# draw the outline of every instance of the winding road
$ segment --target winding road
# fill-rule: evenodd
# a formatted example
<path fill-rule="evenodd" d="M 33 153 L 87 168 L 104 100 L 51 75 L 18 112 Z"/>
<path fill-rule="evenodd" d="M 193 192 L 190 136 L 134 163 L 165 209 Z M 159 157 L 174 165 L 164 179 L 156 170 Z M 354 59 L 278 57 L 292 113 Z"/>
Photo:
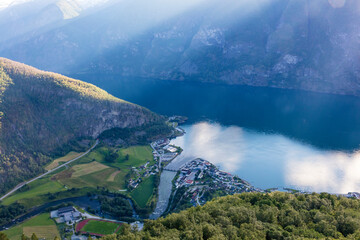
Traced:
<path fill-rule="evenodd" d="M 98 145 L 99 141 L 100 140 L 96 140 L 95 144 L 89 149 L 85 152 L 79 156 L 57 167 L 51 170 L 47 171 L 47 172 L 36 177 L 28 181 L 22 183 L 18 185 L 13 189 L 6 194 L 1 197 L 0 200 L 0 201 L 4 199 L 25 185 L 30 183 L 47 175 L 61 168 L 66 166 L 71 163 L 81 158 L 87 154 Z"/>

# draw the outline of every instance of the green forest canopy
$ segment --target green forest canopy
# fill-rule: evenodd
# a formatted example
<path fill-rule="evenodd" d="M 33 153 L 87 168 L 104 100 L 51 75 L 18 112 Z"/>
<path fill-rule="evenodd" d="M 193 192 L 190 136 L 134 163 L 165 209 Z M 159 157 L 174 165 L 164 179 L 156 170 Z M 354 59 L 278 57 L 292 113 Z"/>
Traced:
<path fill-rule="evenodd" d="M 223 197 L 212 201 L 201 207 L 196 207 L 155 220 L 146 221 L 143 230 L 139 232 L 132 231 L 129 226 L 125 227 L 122 235 L 112 235 L 105 237 L 106 240 L 119 239 L 222 239 L 336 239 L 360 239 L 360 201 L 325 193 L 319 194 L 294 194 L 278 192 L 268 194 L 258 193 L 247 193 Z"/>

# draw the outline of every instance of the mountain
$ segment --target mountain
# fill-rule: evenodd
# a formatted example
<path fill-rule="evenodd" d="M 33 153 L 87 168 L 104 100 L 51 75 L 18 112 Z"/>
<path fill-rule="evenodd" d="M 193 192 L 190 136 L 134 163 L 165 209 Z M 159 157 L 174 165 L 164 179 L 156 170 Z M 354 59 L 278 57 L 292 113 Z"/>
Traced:
<path fill-rule="evenodd" d="M 38 33 L 43 33 L 64 25 L 70 23 L 72 19 L 84 16 L 107 5 L 110 0 L 16 0 L 12 1 L 6 1 L 0 4 L 0 27 L 1 31 L 0 40 L 0 44 L 3 48 L 7 48 L 19 42 L 25 41 L 31 38 Z"/>
<path fill-rule="evenodd" d="M 127 129 L 138 138 L 148 138 L 146 129 L 155 125 L 161 128 L 167 129 L 163 118 L 142 107 L 114 97 L 93 85 L 54 73 L 42 71 L 26 65 L 6 59 L 0 57 L 0 167 L 0 192 L 4 191 L 10 187 L 43 171 L 43 166 L 51 160 L 51 156 L 58 154 L 64 154 L 68 151 L 75 149 L 84 149 L 89 148 L 89 140 L 96 138 L 104 132 L 113 129 Z"/>
<path fill-rule="evenodd" d="M 197 239 L 201 240 L 212 239 L 296 239 L 360 239 L 360 220 L 358 212 L 360 208 L 359 201 L 325 193 L 319 194 L 292 194 L 280 192 L 275 192 L 270 194 L 256 193 L 248 193 L 218 198 L 200 207 L 196 207 L 152 221 L 146 221 L 142 231 L 132 231 L 129 225 L 124 225 L 123 234 L 105 236 L 104 240 L 161 239 Z"/>
<path fill-rule="evenodd" d="M 145 0 L 125 0 L 112 2 L 111 6 L 104 5 L 92 12 L 64 22 L 59 26 L 53 26 L 48 29 L 36 29 L 25 38 L 14 37 L 9 44 L 3 44 L 0 50 L 1 55 L 49 70 L 69 74 L 92 73 L 110 73 L 131 76 L 172 80 L 209 82 L 295 89 L 341 94 L 360 95 L 359 35 L 360 3 L 356 0 L 244 0 L 174 1 L 158 0 L 150 2 Z M 16 24 L 11 27 L 16 29 Z"/>

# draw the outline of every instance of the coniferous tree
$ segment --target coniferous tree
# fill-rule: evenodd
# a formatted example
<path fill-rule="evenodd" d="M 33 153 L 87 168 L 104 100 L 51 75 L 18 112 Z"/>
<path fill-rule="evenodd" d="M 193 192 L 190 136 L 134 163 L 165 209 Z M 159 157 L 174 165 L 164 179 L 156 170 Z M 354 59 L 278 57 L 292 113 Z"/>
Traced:
<path fill-rule="evenodd" d="M 31 240 L 38 240 L 38 238 L 34 232 L 31 237 Z"/>

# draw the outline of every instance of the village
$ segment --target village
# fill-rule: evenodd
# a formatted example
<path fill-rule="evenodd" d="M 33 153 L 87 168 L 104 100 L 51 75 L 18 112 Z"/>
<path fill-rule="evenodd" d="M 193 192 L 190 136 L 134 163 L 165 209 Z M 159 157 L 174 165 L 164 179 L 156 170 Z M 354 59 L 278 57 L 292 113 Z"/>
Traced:
<path fill-rule="evenodd" d="M 153 150 L 153 157 L 156 164 L 152 164 L 152 165 L 148 162 L 141 166 L 136 168 L 132 166 L 132 172 L 133 172 L 132 176 L 128 181 L 128 189 L 134 189 L 141 183 L 142 179 L 146 178 L 151 175 L 155 175 L 159 173 L 162 168 L 163 168 L 174 159 L 182 152 L 181 148 L 176 146 L 170 145 L 170 139 L 166 138 L 162 138 L 151 143 L 150 145 Z M 182 135 L 185 131 L 175 125 L 175 122 L 171 122 L 176 127 L 177 135 Z M 171 117 L 172 121 L 177 121 L 176 117 Z"/>
<path fill-rule="evenodd" d="M 183 198 L 189 199 L 190 203 L 194 206 L 198 205 L 202 205 L 207 202 L 210 198 L 209 194 L 221 191 L 225 194 L 232 194 L 245 192 L 249 192 L 260 191 L 260 190 L 255 188 L 245 181 L 236 176 L 226 172 L 220 170 L 215 166 L 209 162 L 205 160 L 199 158 L 193 160 L 181 167 L 178 176 L 174 181 L 174 186 L 175 190 L 182 188 L 186 188 Z"/>
<path fill-rule="evenodd" d="M 168 145 L 170 141 L 169 139 L 162 139 L 152 143 L 151 146 L 153 150 L 153 156 L 156 164 L 150 165 L 150 161 L 141 166 L 136 168 L 132 166 L 132 177 L 128 181 L 128 189 L 134 189 L 141 183 L 142 179 L 146 178 L 151 175 L 155 175 L 159 173 L 159 169 L 163 168 L 181 153 L 182 149 L 176 146 Z"/>

